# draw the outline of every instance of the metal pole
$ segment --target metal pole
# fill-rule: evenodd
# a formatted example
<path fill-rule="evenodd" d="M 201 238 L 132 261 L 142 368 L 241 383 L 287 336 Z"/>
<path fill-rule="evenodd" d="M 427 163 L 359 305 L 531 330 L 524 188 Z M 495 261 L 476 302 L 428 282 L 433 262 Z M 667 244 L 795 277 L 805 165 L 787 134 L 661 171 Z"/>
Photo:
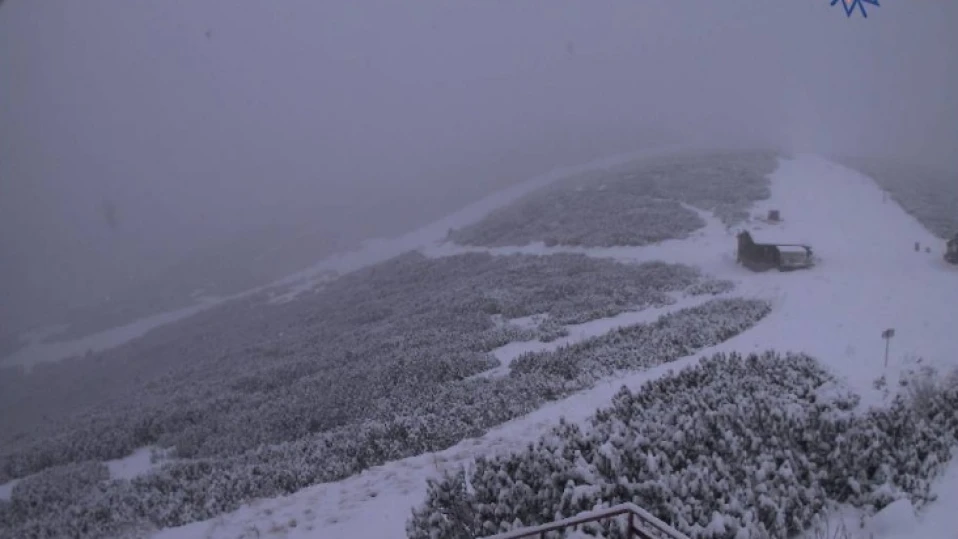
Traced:
<path fill-rule="evenodd" d="M 886 344 L 884 367 L 887 369 L 889 354 L 890 338 L 886 338 Z"/>

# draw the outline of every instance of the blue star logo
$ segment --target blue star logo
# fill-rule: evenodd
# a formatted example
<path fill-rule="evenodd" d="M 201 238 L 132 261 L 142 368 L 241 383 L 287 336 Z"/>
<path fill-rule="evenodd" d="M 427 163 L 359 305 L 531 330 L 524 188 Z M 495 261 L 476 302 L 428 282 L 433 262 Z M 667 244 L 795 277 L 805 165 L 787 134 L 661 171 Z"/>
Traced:
<path fill-rule="evenodd" d="M 879 7 L 879 0 L 832 0 L 831 5 L 833 6 L 840 2 L 841 2 L 848 17 L 852 17 L 851 16 L 857 7 L 864 18 L 867 18 L 867 13 L 865 8 L 865 4 L 869 4 Z"/>

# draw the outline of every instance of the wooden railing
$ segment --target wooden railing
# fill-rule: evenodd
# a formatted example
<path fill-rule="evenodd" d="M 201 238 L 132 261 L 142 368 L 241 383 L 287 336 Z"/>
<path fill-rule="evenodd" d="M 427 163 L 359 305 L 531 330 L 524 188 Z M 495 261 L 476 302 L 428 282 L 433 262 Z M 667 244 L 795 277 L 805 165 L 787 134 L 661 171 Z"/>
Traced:
<path fill-rule="evenodd" d="M 690 539 L 667 524 L 641 508 L 631 503 L 624 503 L 606 509 L 591 511 L 547 524 L 523 528 L 486 537 L 485 539 L 520 539 L 533 538 L 546 539 L 548 533 L 577 527 L 584 524 L 625 516 L 627 520 L 626 536 L 630 539 Z"/>

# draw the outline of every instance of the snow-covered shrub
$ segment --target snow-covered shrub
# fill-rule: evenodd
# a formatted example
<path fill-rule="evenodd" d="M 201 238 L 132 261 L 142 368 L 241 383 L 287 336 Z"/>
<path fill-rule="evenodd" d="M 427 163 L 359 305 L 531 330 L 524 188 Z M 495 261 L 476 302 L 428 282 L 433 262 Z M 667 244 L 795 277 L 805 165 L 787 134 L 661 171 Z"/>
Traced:
<path fill-rule="evenodd" d="M 6 518 L 10 525 L 26 522 L 65 510 L 72 506 L 99 483 L 109 480 L 109 471 L 104 464 L 97 462 L 85 462 L 48 468 L 43 471 L 25 478 L 14 485 L 9 503 L 6 507 Z"/>
<path fill-rule="evenodd" d="M 939 406 L 934 402 L 948 394 L 947 387 L 958 387 L 958 369 L 942 375 L 935 367 L 922 364 L 922 358 L 917 358 L 917 368 L 907 369 L 899 378 L 899 394 L 917 414 L 924 415 L 934 410 Z"/>
<path fill-rule="evenodd" d="M 96 531 L 134 524 L 170 527 L 212 517 L 234 509 L 253 498 L 287 494 L 316 483 L 338 480 L 388 461 L 449 447 L 466 438 L 479 436 L 490 428 L 533 411 L 545 403 L 589 386 L 592 377 L 569 380 L 545 370 L 498 377 L 461 378 L 429 386 L 415 385 L 415 378 L 435 375 L 399 368 L 388 373 L 380 385 L 367 377 L 341 379 L 339 384 L 308 386 L 303 395 L 317 396 L 312 400 L 298 397 L 275 403 L 286 407 L 279 412 L 263 411 L 255 430 L 248 427 L 252 417 L 240 412 L 234 416 L 214 408 L 210 413 L 223 419 L 222 429 L 236 428 L 261 445 L 245 450 L 236 438 L 218 438 L 197 428 L 203 423 L 200 408 L 178 408 L 179 433 L 192 453 L 215 452 L 215 456 L 168 462 L 160 469 L 130 481 L 115 481 L 96 487 L 96 496 L 80 497 L 64 516 L 39 515 L 11 530 L 14 536 L 40 525 L 52 535 L 97 536 L 66 531 L 89 526 Z M 644 362 L 620 362 L 619 368 L 635 368 L 670 361 L 728 337 L 730 328 L 744 329 L 765 311 L 759 302 L 721 299 L 667 317 L 665 321 L 610 333 L 590 341 L 592 345 L 581 349 L 585 365 L 606 365 L 604 356 L 620 348 L 645 357 Z M 270 442 L 270 437 L 279 436 L 274 429 L 299 430 L 305 434 L 292 441 Z M 333 393 L 341 408 L 324 410 L 315 399 Z M 116 513 L 96 513 L 107 498 Z M 664 340 L 653 337 L 658 330 L 670 336 Z M 402 382 L 404 374 L 413 378 L 409 383 Z M 269 402 L 257 392 L 259 402 Z M 556 359 L 567 352 L 555 351 Z M 0 535 L 8 531 L 0 525 Z"/>
<path fill-rule="evenodd" d="M 686 290 L 686 293 L 692 296 L 707 295 L 717 295 L 726 293 L 732 291 L 735 287 L 734 282 L 727 280 L 708 280 L 693 285 Z"/>
<path fill-rule="evenodd" d="M 918 505 L 929 499 L 929 484 L 948 457 L 958 435 L 958 386 L 942 386 L 935 397 L 925 402 L 926 411 L 918 418 L 906 397 L 898 397 L 889 409 L 853 414 L 848 410 L 856 401 L 843 394 L 831 399 L 836 381 L 809 356 L 769 353 L 747 356 L 718 354 L 680 372 L 648 383 L 636 392 L 623 388 L 607 409 L 599 410 L 584 428 L 562 421 L 550 434 L 516 454 L 478 460 L 468 479 L 471 489 L 462 488 L 463 480 L 448 478 L 430 485 L 425 505 L 415 509 L 406 529 L 410 537 L 435 539 L 482 536 L 566 517 L 601 506 L 633 501 L 692 538 L 789 537 L 810 526 L 830 502 L 841 502 L 876 510 L 897 499 L 908 498 Z M 431 522 L 443 521 L 443 533 L 432 533 Z M 451 499 L 457 511 L 445 510 Z"/>
<path fill-rule="evenodd" d="M 684 238 L 706 224 L 697 213 L 682 203 L 713 212 L 728 226 L 748 218 L 747 210 L 756 201 L 770 197 L 768 176 L 776 166 L 775 154 L 768 152 L 721 152 L 658 157 L 615 167 L 605 172 L 567 179 L 526 195 L 510 205 L 495 211 L 476 223 L 450 232 L 447 238 L 459 244 L 495 247 L 543 242 L 548 247 L 559 245 L 592 247 L 641 246 L 666 240 Z"/>
<path fill-rule="evenodd" d="M 471 496 L 467 494 L 468 490 L 467 480 L 465 471 L 461 469 L 454 473 L 444 473 L 440 481 L 429 479 L 428 497 L 426 504 L 436 509 L 426 517 L 423 523 L 430 532 L 430 537 L 436 537 L 475 538 L 474 530 L 479 529 L 479 523 L 473 521 L 475 514 L 472 506 L 474 502 Z"/>
<path fill-rule="evenodd" d="M 569 332 L 566 326 L 551 318 L 547 318 L 543 322 L 539 324 L 535 331 L 540 342 L 550 342 L 562 337 L 568 336 Z"/>
<path fill-rule="evenodd" d="M 540 241 L 549 247 L 560 245 L 587 247 L 604 247 L 620 245 L 645 245 L 669 239 L 679 239 L 704 226 L 705 222 L 694 212 L 675 201 L 594 188 L 579 190 L 559 185 L 528 195 L 509 206 L 495 211 L 478 223 L 453 231 L 449 239 L 463 245 L 480 245 L 492 247 L 527 244 Z"/>
<path fill-rule="evenodd" d="M 518 376 L 533 373 L 542 373 L 568 380 L 586 379 L 591 380 L 611 374 L 618 370 L 631 370 L 650 367 L 688 355 L 706 346 L 724 341 L 750 327 L 769 313 L 772 308 L 764 301 L 732 298 L 711 300 L 699 306 L 685 309 L 660 317 L 655 323 L 634 325 L 618 328 L 605 335 L 575 343 L 552 351 L 526 353 L 515 359 L 510 366 L 511 376 Z"/>
<path fill-rule="evenodd" d="M 392 402 L 409 391 L 428 394 L 433 386 L 467 378 L 498 364 L 487 352 L 510 342 L 562 336 L 565 326 L 664 303 L 687 287 L 709 281 L 693 267 L 656 262 L 634 265 L 576 255 L 500 257 L 478 253 L 435 259 L 411 252 L 332 281 L 319 293 L 285 304 L 270 304 L 268 294 L 235 301 L 158 329 L 126 345 L 85 358 L 37 367 L 31 375 L 11 371 L 0 379 L 0 406 L 9 413 L 0 414 L 0 481 L 21 477 L 57 464 L 120 458 L 143 446 L 175 447 L 178 457 L 229 456 L 266 444 L 281 443 L 370 418 L 370 403 Z M 494 323 L 491 311 L 508 318 L 547 314 L 550 325 L 526 329 Z"/>

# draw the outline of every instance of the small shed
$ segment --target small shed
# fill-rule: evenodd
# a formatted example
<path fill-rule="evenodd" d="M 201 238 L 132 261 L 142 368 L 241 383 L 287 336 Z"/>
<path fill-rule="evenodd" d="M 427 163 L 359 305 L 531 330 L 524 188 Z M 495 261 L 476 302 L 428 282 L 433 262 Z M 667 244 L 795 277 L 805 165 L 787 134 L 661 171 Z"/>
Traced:
<path fill-rule="evenodd" d="M 782 271 L 787 271 L 812 267 L 815 263 L 811 247 L 807 245 L 793 244 L 782 244 L 756 243 L 748 231 L 742 231 L 737 236 L 738 243 L 737 262 L 750 269 L 758 272 L 776 268 Z"/>
<path fill-rule="evenodd" d="M 776 210 L 769 210 L 767 220 L 771 222 L 779 222 L 781 219 L 779 210 L 775 209 Z"/>

